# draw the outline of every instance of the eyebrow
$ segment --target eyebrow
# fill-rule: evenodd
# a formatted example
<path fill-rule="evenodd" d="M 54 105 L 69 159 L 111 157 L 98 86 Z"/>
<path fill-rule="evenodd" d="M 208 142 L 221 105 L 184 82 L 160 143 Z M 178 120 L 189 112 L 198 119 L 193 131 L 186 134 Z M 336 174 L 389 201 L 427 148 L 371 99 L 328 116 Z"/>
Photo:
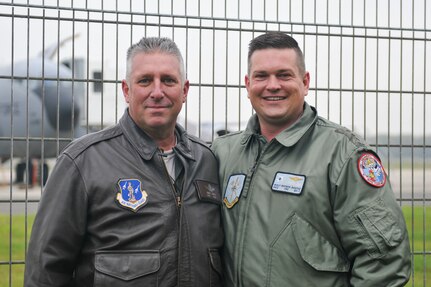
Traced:
<path fill-rule="evenodd" d="M 292 69 L 278 69 L 280 70 L 276 70 L 275 73 L 281 73 L 290 72 L 292 73 L 296 72 Z M 255 71 L 251 74 L 256 74 L 263 73 L 267 74 L 270 73 L 266 70 L 257 70 Z"/>

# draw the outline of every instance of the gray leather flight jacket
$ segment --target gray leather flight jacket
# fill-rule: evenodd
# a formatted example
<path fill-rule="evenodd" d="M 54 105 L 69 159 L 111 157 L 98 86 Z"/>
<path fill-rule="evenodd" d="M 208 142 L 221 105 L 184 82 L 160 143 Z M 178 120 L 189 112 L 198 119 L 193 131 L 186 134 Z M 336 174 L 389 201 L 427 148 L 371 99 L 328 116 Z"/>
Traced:
<path fill-rule="evenodd" d="M 219 252 L 223 242 L 220 214 L 220 195 L 216 160 L 209 148 L 200 140 L 187 134 L 181 126 L 176 126 L 177 144 L 174 149 L 178 177 L 173 181 L 167 172 L 161 154 L 154 141 L 135 124 L 126 111 L 118 124 L 102 131 L 85 136 L 71 143 L 59 157 L 45 187 L 33 227 L 26 260 L 25 286 L 129 286 L 221 286 L 221 263 Z"/>

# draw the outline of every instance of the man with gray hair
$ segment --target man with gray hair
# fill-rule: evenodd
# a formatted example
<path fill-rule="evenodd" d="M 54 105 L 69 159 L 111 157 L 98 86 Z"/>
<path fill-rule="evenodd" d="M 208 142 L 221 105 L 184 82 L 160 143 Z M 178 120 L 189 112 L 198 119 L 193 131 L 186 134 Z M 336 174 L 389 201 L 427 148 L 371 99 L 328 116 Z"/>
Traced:
<path fill-rule="evenodd" d="M 165 38 L 144 38 L 128 49 L 126 79 L 122 81 L 122 89 L 128 108 L 117 125 L 86 136 L 71 143 L 59 157 L 45 187 L 33 228 L 28 250 L 24 286 L 221 286 L 221 262 L 219 252 L 223 239 L 220 216 L 221 196 L 219 190 L 216 159 L 210 150 L 203 142 L 187 133 L 176 121 L 189 90 L 189 83 L 186 79 L 181 53 L 174 42 Z"/>

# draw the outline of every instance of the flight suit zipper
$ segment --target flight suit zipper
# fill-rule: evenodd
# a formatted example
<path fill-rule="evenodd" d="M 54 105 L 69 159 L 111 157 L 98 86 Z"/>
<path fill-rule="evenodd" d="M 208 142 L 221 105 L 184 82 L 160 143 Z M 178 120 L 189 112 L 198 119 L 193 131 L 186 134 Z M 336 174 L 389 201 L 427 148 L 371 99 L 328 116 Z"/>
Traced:
<path fill-rule="evenodd" d="M 243 254 L 242 255 L 243 248 L 242 248 L 244 240 L 245 232 L 247 224 L 248 212 L 249 206 L 252 200 L 249 200 L 246 205 L 243 213 L 241 225 L 238 225 L 240 232 L 239 240 L 236 245 L 237 255 L 237 266 L 236 270 L 240 270 L 236 275 L 237 281 L 239 286 L 243 286 L 241 274 L 243 274 L 242 270 Z M 249 168 L 248 173 L 250 179 L 247 188 L 243 192 L 242 196 L 246 198 L 249 192 L 250 192 L 253 185 L 253 180 L 255 173 L 257 170 L 262 158 L 266 151 L 274 140 L 272 140 L 269 142 L 263 141 L 260 139 L 258 139 L 258 150 L 253 165 Z"/>
<path fill-rule="evenodd" d="M 263 139 L 257 138 L 258 144 L 258 148 L 257 153 L 252 166 L 248 169 L 247 176 L 249 176 L 248 185 L 244 190 L 242 194 L 243 197 L 247 197 L 250 187 L 251 187 L 255 171 L 256 171 L 258 166 L 260 162 L 260 159 L 262 155 L 270 144 L 271 143 L 265 143 L 267 142 Z"/>

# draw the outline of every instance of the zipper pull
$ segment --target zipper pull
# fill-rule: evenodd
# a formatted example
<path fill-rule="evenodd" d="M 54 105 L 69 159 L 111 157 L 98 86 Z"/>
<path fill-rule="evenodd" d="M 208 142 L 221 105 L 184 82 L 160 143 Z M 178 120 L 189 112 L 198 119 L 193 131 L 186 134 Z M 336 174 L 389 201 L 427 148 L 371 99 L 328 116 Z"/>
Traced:
<path fill-rule="evenodd" d="M 178 207 L 181 207 L 181 203 L 182 204 L 180 196 L 177 196 L 176 198 L 176 202 Z"/>
<path fill-rule="evenodd" d="M 257 160 L 256 160 L 253 165 L 249 168 L 249 173 L 253 174 L 255 171 L 257 164 Z"/>

